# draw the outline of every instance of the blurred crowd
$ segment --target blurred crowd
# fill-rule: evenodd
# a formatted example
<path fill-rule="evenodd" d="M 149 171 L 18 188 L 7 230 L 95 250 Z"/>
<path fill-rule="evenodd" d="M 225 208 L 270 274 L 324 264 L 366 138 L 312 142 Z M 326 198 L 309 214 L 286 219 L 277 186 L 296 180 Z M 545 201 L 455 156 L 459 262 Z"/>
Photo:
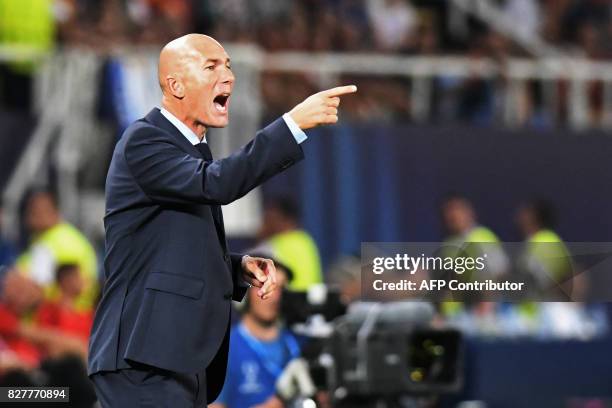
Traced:
<path fill-rule="evenodd" d="M 24 221 L 28 242 L 19 253 L 14 249 L 18 246 L 5 240 L 0 241 L 0 289 L 0 385 L 51 386 L 69 383 L 71 387 L 71 402 L 77 407 L 88 407 L 96 400 L 85 374 L 85 363 L 87 356 L 87 345 L 98 293 L 97 258 L 94 248 L 79 230 L 61 218 L 54 193 L 46 189 L 32 190 L 25 203 Z"/>
<path fill-rule="evenodd" d="M 502 65 L 509 56 L 533 57 L 516 40 L 495 30 L 491 25 L 469 14 L 458 12 L 450 0 L 320 0 L 262 1 L 228 0 L 222 2 L 189 0 L 43 0 L 23 6 L 18 0 L 0 0 L 4 16 L 0 18 L 0 45 L 28 45 L 38 49 L 51 49 L 58 45 L 94 49 L 101 54 L 112 54 L 125 46 L 156 47 L 182 34 L 195 31 L 212 35 L 223 43 L 255 44 L 269 51 L 355 52 L 426 56 L 457 55 L 476 59 L 488 57 Z M 507 23 L 522 22 L 514 34 L 526 39 L 538 37 L 565 55 L 604 60 L 612 57 L 612 6 L 608 0 L 490 0 Z M 487 124 L 499 121 L 499 107 L 504 78 L 491 79 L 442 77 L 434 79 L 432 105 L 428 120 L 464 121 Z M 360 98 L 353 98 L 343 107 L 348 117 L 360 120 L 411 121 L 412 98 L 409 78 L 378 77 L 365 74 L 341 79 L 360 84 Z M 262 91 L 266 118 L 276 116 L 317 89 L 320 78 L 294 73 L 264 72 Z M 568 115 L 568 84 L 560 80 L 557 86 L 559 104 L 546 113 L 542 107 L 544 90 L 541 82 L 529 83 L 519 110 L 529 112 L 519 121 L 526 125 L 551 126 L 555 120 L 563 121 Z M 3 99 L 6 107 L 28 106 L 27 96 L 22 92 L 30 73 L 21 66 L 17 69 L 4 67 L 0 79 L 4 76 Z M 601 83 L 592 83 L 588 92 L 591 120 L 596 124 L 603 114 L 603 91 Z"/>
<path fill-rule="evenodd" d="M 56 41 L 66 44 L 91 46 L 101 49 L 122 45 L 160 44 L 191 31 L 207 33 L 223 42 L 256 43 L 268 50 L 337 51 L 389 52 L 407 54 L 468 53 L 484 46 L 500 54 L 520 55 L 522 50 L 502 38 L 497 38 L 486 25 L 466 16 L 462 25 L 452 21 L 452 1 L 438 0 L 318 0 L 263 1 L 227 0 L 222 2 L 191 0 L 49 0 L 40 4 L 52 6 L 53 25 L 57 27 Z M 539 35 L 552 45 L 597 59 L 610 58 L 612 50 L 606 40 L 611 34 L 611 4 L 606 0 L 491 0 L 509 21 L 521 21 L 521 32 Z"/>

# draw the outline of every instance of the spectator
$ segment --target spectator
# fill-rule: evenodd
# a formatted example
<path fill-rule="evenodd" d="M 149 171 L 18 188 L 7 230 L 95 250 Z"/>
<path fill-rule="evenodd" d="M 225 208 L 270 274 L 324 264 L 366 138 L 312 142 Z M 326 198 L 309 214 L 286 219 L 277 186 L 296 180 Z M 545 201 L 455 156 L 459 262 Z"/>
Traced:
<path fill-rule="evenodd" d="M 52 0 L 42 0 L 30 2 L 24 2 L 12 0 L 0 0 L 0 46 L 7 54 L 11 51 L 42 52 L 50 51 L 53 47 L 55 42 L 55 24 L 52 9 Z M 30 61 L 21 61 L 0 64 L 0 106 L 5 106 L 12 109 L 29 112 L 31 107 L 32 72 L 36 65 Z"/>
<path fill-rule="evenodd" d="M 10 356 L 9 360 L 19 362 L 19 365 L 29 369 L 37 366 L 41 357 L 41 352 L 35 343 L 24 335 L 24 328 L 21 321 L 23 316 L 32 311 L 41 298 L 42 294 L 40 288 L 27 278 L 11 270 L 5 277 L 0 302 L 0 339 L 2 339 L 5 347 L 3 353 L 4 356 Z"/>
<path fill-rule="evenodd" d="M 273 0 L 261 0 L 256 2 L 248 2 L 250 9 L 250 17 L 254 23 L 255 22 L 261 25 L 265 25 L 280 21 L 288 17 L 295 5 L 295 1 L 286 1 L 280 2 Z"/>
<path fill-rule="evenodd" d="M 497 236 L 488 228 L 478 224 L 474 209 L 471 203 L 465 196 L 455 193 L 447 196 L 442 205 L 442 217 L 445 228 L 449 235 L 445 240 L 442 250 L 442 255 L 454 257 L 461 256 L 480 257 L 484 259 L 485 267 L 479 274 L 479 278 L 499 279 L 503 275 L 508 272 L 509 262 Z M 462 310 L 463 304 L 456 302 L 443 302 L 441 306 L 443 312 L 447 315 L 452 315 Z M 490 302 L 479 302 L 479 298 L 469 298 L 470 302 L 474 301 L 478 302 L 476 308 L 478 313 L 491 314 L 495 306 Z M 476 279 L 475 270 L 467 270 L 459 276 L 465 281 L 472 281 Z"/>
<path fill-rule="evenodd" d="M 571 293 L 569 288 L 563 286 L 570 285 L 570 281 L 565 282 L 573 273 L 573 267 L 570 254 L 562 239 L 554 230 L 555 219 L 553 207 L 545 201 L 538 200 L 522 205 L 517 214 L 517 223 L 525 240 L 525 249 L 520 262 L 522 271 L 533 279 L 539 289 L 552 289 L 562 285 L 562 292 Z"/>
<path fill-rule="evenodd" d="M 14 372 L 16 370 L 27 370 L 28 367 L 23 362 L 19 357 L 9 346 L 3 339 L 0 335 L 0 379 L 5 378 L 6 374 L 10 372 Z M 3 313 L 1 305 L 0 307 L 0 314 Z"/>
<path fill-rule="evenodd" d="M 338 17 L 329 7 L 315 7 L 312 9 L 313 15 L 310 21 L 317 21 L 317 28 L 311 31 L 311 47 L 314 52 L 326 52 L 334 49 L 334 35 L 337 28 L 340 25 Z"/>
<path fill-rule="evenodd" d="M 30 368 L 35 368 L 45 358 L 50 357 L 54 358 L 69 355 L 76 355 L 83 359 L 86 355 L 87 347 L 86 341 L 71 334 L 67 334 L 53 327 L 41 327 L 31 322 L 28 318 L 38 305 L 42 297 L 41 288 L 32 281 L 16 271 L 11 271 L 6 276 L 0 301 L 0 338 L 23 365 Z"/>
<path fill-rule="evenodd" d="M 251 288 L 247 293 L 241 320 L 231 331 L 229 357 L 226 380 L 221 393 L 211 408 L 228 408 L 249 407 L 266 408 L 283 407 L 282 403 L 275 393 L 275 383 L 288 363 L 299 356 L 300 350 L 297 338 L 280 324 L 280 310 L 282 290 L 276 290 L 269 299 L 262 300 L 256 296 L 256 288 Z M 275 261 L 277 265 L 277 284 L 280 289 L 291 280 L 292 272 Z"/>
<path fill-rule="evenodd" d="M 498 277 L 507 271 L 508 261 L 506 256 L 495 233 L 485 226 L 478 224 L 473 206 L 469 200 L 464 196 L 457 194 L 451 194 L 444 201 L 442 205 L 442 217 L 445 228 L 449 235 L 444 242 L 455 247 L 463 248 L 467 251 L 471 250 L 476 251 L 472 256 L 480 256 L 486 247 L 487 260 L 486 272 L 493 277 Z"/>
<path fill-rule="evenodd" d="M 26 211 L 26 223 L 32 234 L 31 243 L 27 251 L 19 256 L 16 265 L 19 271 L 27 276 L 35 282 L 45 288 L 45 294 L 48 299 L 57 300 L 60 294 L 59 286 L 54 282 L 56 266 L 60 264 L 78 264 L 85 286 L 83 291 L 74 301 L 74 305 L 81 311 L 92 310 L 97 292 L 96 254 L 91 244 L 74 226 L 62 220 L 59 211 L 55 195 L 47 190 L 39 190 L 32 193 L 27 200 Z"/>
<path fill-rule="evenodd" d="M 131 11 L 132 19 L 138 24 L 140 33 L 139 40 L 143 43 L 157 44 L 167 42 L 169 38 L 174 38 L 191 31 L 193 26 L 192 5 L 190 1 L 186 0 L 141 0 L 137 1 L 132 1 L 132 7 L 128 6 L 128 12 Z"/>
<path fill-rule="evenodd" d="M 86 346 L 93 321 L 93 314 L 91 310 L 81 311 L 74 308 L 77 299 L 83 291 L 85 284 L 82 274 L 77 264 L 65 264 L 58 267 L 56 273 L 56 280 L 59 290 L 59 297 L 55 300 L 47 300 L 37 309 L 36 322 L 40 327 L 55 328 L 63 333 L 76 336 L 82 339 Z"/>
<path fill-rule="evenodd" d="M 294 278 L 291 283 L 291 289 L 299 291 L 306 291 L 311 285 L 322 282 L 320 258 L 316 244 L 311 236 L 305 231 L 299 227 L 299 214 L 297 205 L 293 200 L 286 197 L 279 197 L 268 201 L 265 205 L 262 227 L 258 235 L 265 241 L 264 245 L 269 246 L 275 258 L 291 268 L 294 274 Z"/>
<path fill-rule="evenodd" d="M 516 31 L 522 38 L 529 39 L 540 34 L 540 27 L 542 19 L 539 5 L 537 0 L 508 0 L 505 5 L 503 10 L 506 24 L 513 25 Z M 514 23 L 518 21 L 522 23 L 514 25 Z"/>
<path fill-rule="evenodd" d="M 418 24 L 416 12 L 409 2 L 404 0 L 368 0 L 367 6 L 369 15 L 373 29 L 373 35 L 378 49 L 385 51 L 397 51 L 407 49 L 414 40 L 413 36 Z"/>

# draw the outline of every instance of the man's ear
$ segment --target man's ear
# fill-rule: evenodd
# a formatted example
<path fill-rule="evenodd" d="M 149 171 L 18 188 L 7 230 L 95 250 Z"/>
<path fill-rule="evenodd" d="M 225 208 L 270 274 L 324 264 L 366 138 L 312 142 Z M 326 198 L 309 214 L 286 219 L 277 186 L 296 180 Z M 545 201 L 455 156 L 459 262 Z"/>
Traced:
<path fill-rule="evenodd" d="M 175 97 L 181 100 L 184 96 L 185 91 L 182 82 L 173 77 L 169 76 L 166 79 L 168 88 L 171 94 Z"/>

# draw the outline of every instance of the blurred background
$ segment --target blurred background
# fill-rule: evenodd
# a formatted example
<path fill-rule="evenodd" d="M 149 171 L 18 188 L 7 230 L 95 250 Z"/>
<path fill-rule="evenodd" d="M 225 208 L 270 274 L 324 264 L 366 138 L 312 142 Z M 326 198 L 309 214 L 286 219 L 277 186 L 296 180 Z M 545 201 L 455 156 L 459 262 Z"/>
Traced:
<path fill-rule="evenodd" d="M 104 278 L 104 181 L 113 149 L 126 126 L 160 104 L 161 93 L 157 84 L 157 57 L 163 44 L 189 31 L 210 34 L 222 43 L 230 55 L 237 80 L 232 99 L 230 126 L 206 133 L 216 158 L 223 157 L 252 138 L 256 131 L 320 88 L 355 83 L 359 93 L 342 99 L 340 124 L 309 132 L 304 161 L 223 210 L 231 248 L 237 252 L 255 247 L 289 269 L 286 299 L 236 313 L 236 327 L 250 327 L 249 313 L 265 313 L 294 331 L 312 376 L 322 355 L 334 357 L 336 374 L 322 363 L 325 380 L 314 380 L 316 390 L 287 393 L 284 403 L 276 397 L 278 374 L 250 394 L 239 384 L 253 380 L 253 367 L 266 368 L 258 354 L 246 369 L 232 355 L 224 406 L 325 406 L 612 407 L 610 308 L 607 303 L 436 304 L 424 312 L 392 308 L 388 313 L 404 328 L 388 335 L 403 338 L 403 356 L 421 350 L 425 358 L 406 358 L 405 375 L 409 381 L 389 390 L 367 370 L 356 376 L 343 375 L 339 361 L 359 366 L 359 357 L 341 355 L 352 344 L 351 327 L 371 312 L 359 308 L 361 267 L 359 258 L 361 242 L 499 242 L 500 276 L 514 270 L 501 242 L 523 242 L 529 263 L 562 281 L 566 273 L 539 259 L 533 243 L 612 242 L 612 160 L 612 2 L 608 0 L 90 0 L 0 0 L 0 282 L 0 384 L 71 385 L 71 405 L 89 407 L 96 402 L 82 368 L 91 320 Z M 284 368 L 301 353 L 291 353 L 279 364 Z M 322 344 L 318 351 L 306 353 L 309 344 Z M 589 291 L 589 282 L 579 282 L 580 290 Z M 311 312 L 293 317 L 296 308 Z M 379 333 L 390 331 L 383 321 Z"/>

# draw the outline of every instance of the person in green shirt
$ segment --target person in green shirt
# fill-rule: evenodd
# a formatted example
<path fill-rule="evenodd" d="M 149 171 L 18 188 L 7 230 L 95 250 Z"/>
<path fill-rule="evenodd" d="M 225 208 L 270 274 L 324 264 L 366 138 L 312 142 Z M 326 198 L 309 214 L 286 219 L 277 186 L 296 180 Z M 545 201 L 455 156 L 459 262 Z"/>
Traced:
<path fill-rule="evenodd" d="M 277 259 L 288 266 L 294 272 L 294 277 L 290 285 L 290 290 L 301 291 L 306 291 L 311 285 L 322 282 L 321 266 L 319 252 L 315 242 L 308 232 L 299 227 L 299 211 L 296 203 L 292 199 L 285 197 L 277 197 L 266 201 L 264 208 L 263 221 L 259 236 L 265 246 L 269 248 Z"/>
<path fill-rule="evenodd" d="M 85 236 L 74 226 L 62 220 L 54 194 L 47 190 L 37 190 L 28 197 L 26 208 L 26 223 L 32 235 L 31 243 L 25 252 L 20 255 L 15 263 L 18 271 L 31 279 L 43 288 L 47 299 L 52 300 L 59 296 L 59 290 L 55 281 L 55 271 L 58 265 L 65 264 L 77 264 L 85 285 L 84 292 L 75 299 L 75 309 L 83 311 L 92 310 L 98 293 L 97 262 L 95 250 Z"/>

